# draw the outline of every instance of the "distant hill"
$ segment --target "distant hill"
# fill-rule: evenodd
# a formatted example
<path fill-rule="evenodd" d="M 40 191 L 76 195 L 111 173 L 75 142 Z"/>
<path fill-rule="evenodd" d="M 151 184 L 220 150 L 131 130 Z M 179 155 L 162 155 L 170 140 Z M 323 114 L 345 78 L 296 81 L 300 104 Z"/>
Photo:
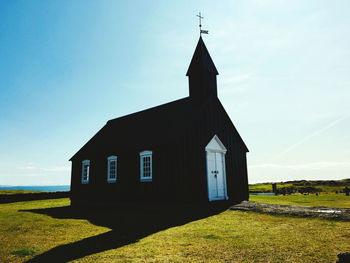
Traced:
<path fill-rule="evenodd" d="M 345 186 L 350 187 L 350 179 L 343 179 L 341 180 L 300 180 L 281 182 L 275 182 L 278 190 L 291 191 L 295 191 L 320 192 L 334 192 L 338 191 L 339 192 L 343 190 Z M 272 186 L 273 182 L 263 183 L 253 184 L 249 185 L 249 191 L 258 193 L 259 192 L 263 193 L 264 192 L 272 192 Z"/>
<path fill-rule="evenodd" d="M 292 181 L 280 182 L 277 184 L 289 184 L 298 185 L 309 186 L 318 185 L 337 186 L 350 186 L 350 179 L 344 179 L 340 180 L 298 180 Z"/>

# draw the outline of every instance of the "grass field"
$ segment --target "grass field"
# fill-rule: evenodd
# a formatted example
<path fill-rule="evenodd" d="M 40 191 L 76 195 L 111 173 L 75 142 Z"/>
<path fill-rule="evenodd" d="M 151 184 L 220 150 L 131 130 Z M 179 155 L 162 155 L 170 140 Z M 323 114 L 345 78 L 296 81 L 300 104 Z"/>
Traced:
<path fill-rule="evenodd" d="M 165 211 L 157 209 L 119 209 L 73 210 L 68 207 L 70 199 L 53 199 L 47 200 L 0 204 L 0 262 L 23 262 L 31 258 L 44 262 L 77 260 L 74 262 L 335 262 L 337 254 L 341 252 L 350 251 L 350 222 L 332 221 L 314 218 L 297 218 L 276 216 L 247 212 L 225 210 L 205 211 L 200 208 L 193 208 L 182 211 L 175 209 Z"/>
<path fill-rule="evenodd" d="M 263 203 L 276 204 L 289 205 L 312 206 L 338 207 L 339 208 L 350 208 L 350 196 L 347 196 L 343 193 L 339 194 L 331 193 L 325 193 L 321 192 L 317 197 L 315 194 L 304 195 L 300 194 L 285 195 L 285 196 L 281 195 L 275 196 L 274 195 L 270 196 L 260 195 L 250 195 L 250 201 L 254 201 Z"/>

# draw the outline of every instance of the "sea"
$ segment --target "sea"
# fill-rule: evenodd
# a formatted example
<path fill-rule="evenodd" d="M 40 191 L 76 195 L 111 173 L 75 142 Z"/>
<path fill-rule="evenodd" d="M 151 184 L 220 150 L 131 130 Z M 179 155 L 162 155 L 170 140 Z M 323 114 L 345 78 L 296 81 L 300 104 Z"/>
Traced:
<path fill-rule="evenodd" d="M 35 191 L 52 192 L 63 191 L 70 191 L 70 185 L 66 185 L 48 186 L 14 186 L 0 185 L 0 189 L 7 190 L 16 190 Z"/>

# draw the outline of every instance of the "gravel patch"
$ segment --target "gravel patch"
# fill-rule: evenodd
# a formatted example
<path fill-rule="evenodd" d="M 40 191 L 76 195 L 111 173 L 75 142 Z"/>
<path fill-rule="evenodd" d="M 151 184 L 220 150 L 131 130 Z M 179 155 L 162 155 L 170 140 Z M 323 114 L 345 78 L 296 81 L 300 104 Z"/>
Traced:
<path fill-rule="evenodd" d="M 346 221 L 350 221 L 350 208 L 340 208 L 318 207 L 299 206 L 293 205 L 287 205 L 271 204 L 261 203 L 250 201 L 242 201 L 241 203 L 230 207 L 230 210 L 251 211 L 277 215 L 283 215 L 305 217 L 318 217 L 330 219 L 334 219 Z"/>

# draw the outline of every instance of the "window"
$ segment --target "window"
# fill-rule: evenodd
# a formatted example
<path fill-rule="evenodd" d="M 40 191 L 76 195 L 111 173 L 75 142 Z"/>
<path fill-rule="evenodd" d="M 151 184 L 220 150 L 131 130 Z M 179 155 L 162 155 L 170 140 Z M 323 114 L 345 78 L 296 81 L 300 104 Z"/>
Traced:
<path fill-rule="evenodd" d="M 141 181 L 152 181 L 152 151 L 144 151 L 140 153 L 140 172 L 141 178 L 140 176 Z"/>
<path fill-rule="evenodd" d="M 87 184 L 89 181 L 90 165 L 90 160 L 84 160 L 82 163 L 82 182 L 83 184 Z"/>
<path fill-rule="evenodd" d="M 116 182 L 117 178 L 117 156 L 111 156 L 107 158 L 108 162 L 107 180 L 107 182 L 114 183 L 112 182 Z"/>

